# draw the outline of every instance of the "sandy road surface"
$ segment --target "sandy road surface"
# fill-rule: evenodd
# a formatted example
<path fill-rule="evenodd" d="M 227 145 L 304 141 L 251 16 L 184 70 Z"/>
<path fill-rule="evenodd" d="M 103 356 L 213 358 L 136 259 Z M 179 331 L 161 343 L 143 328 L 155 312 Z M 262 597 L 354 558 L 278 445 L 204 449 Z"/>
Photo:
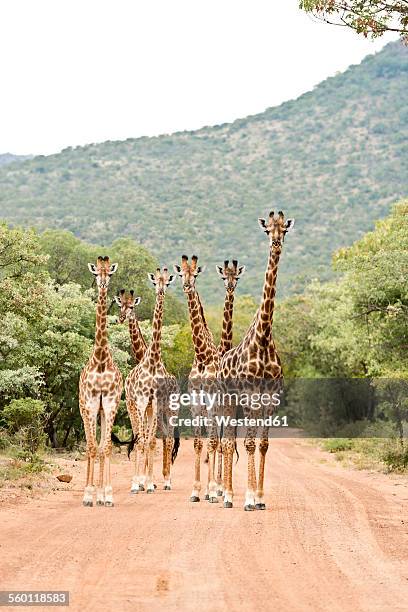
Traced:
<path fill-rule="evenodd" d="M 229 510 L 204 501 L 194 504 L 187 502 L 191 486 L 193 450 L 191 442 L 183 441 L 173 474 L 174 491 L 166 492 L 159 487 L 154 495 L 129 496 L 131 467 L 125 458 L 119 458 L 113 468 L 116 508 L 81 507 L 83 462 L 77 470 L 72 489 L 49 494 L 24 504 L 4 505 L 0 511 L 0 589 L 69 590 L 71 594 L 70 610 L 209 610 L 272 610 L 277 611 L 308 610 L 397 612 L 408 609 L 408 480 L 380 474 L 345 470 L 303 441 L 291 439 L 277 439 L 272 441 L 268 455 L 266 496 L 267 510 L 245 513 L 242 509 L 246 460 L 243 451 L 235 475 L 236 496 L 234 509 Z"/>

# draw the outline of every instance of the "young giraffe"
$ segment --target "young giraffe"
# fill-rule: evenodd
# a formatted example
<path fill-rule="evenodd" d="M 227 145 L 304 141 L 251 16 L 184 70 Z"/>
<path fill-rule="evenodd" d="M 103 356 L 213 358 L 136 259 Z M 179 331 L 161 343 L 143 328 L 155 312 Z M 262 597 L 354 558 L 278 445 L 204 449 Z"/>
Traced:
<path fill-rule="evenodd" d="M 240 278 L 245 273 L 245 266 L 238 266 L 238 260 L 232 260 L 232 266 L 228 260 L 224 260 L 224 266 L 217 265 L 216 269 L 223 281 L 226 290 L 225 295 L 222 331 L 221 335 L 220 342 L 217 348 L 220 360 L 226 352 L 232 348 L 233 344 L 233 313 L 235 289 Z M 222 446 L 218 443 L 217 456 L 217 496 L 223 496 L 222 471 Z"/>
<path fill-rule="evenodd" d="M 161 340 L 164 298 L 167 287 L 175 280 L 174 276 L 168 274 L 168 269 L 164 268 L 162 273 L 158 267 L 155 274 L 148 274 L 149 278 L 156 288 L 156 300 L 153 321 L 152 340 L 139 363 L 130 373 L 125 382 L 127 408 L 131 420 L 134 436 L 137 436 L 137 454 L 138 460 L 132 481 L 131 492 L 135 493 L 143 489 L 146 481 L 146 493 L 154 493 L 153 472 L 154 454 L 156 443 L 156 436 L 158 415 L 164 415 L 169 405 L 169 393 L 177 393 L 177 385 L 175 377 L 168 374 L 163 365 L 161 358 Z M 169 466 L 177 448 L 173 449 L 173 436 L 163 436 L 163 466 Z M 165 479 L 165 489 L 171 488 L 170 481 L 170 471 L 166 469 L 163 474 Z"/>
<path fill-rule="evenodd" d="M 190 265 L 187 256 L 183 254 L 181 265 L 175 265 L 174 269 L 181 278 L 183 290 L 187 297 L 190 321 L 195 354 L 192 367 L 189 376 L 189 387 L 190 393 L 194 390 L 198 392 L 202 390 L 208 393 L 217 390 L 212 383 L 216 380 L 219 364 L 219 355 L 211 332 L 206 322 L 203 307 L 198 293 L 195 286 L 196 278 L 203 269 L 197 265 L 198 259 L 194 254 Z M 217 497 L 217 485 L 215 479 L 215 455 L 218 444 L 216 427 L 212 427 L 208 433 L 207 449 L 208 453 L 208 477 L 206 499 L 212 503 L 218 502 Z M 201 427 L 196 427 L 194 431 L 195 477 L 190 502 L 200 502 L 200 496 L 201 484 L 200 473 L 201 455 L 203 444 L 201 433 Z M 193 418 L 197 416 L 208 416 L 206 405 L 191 406 Z"/>
<path fill-rule="evenodd" d="M 240 344 L 225 354 L 221 361 L 219 378 L 241 380 L 245 386 L 245 379 L 254 382 L 259 381 L 260 387 L 264 382 L 272 381 L 273 390 L 280 388 L 281 379 L 283 374 L 281 364 L 272 336 L 272 327 L 278 265 L 285 235 L 293 227 L 294 221 L 289 218 L 285 223 L 284 214 L 280 210 L 276 218 L 271 210 L 268 221 L 259 218 L 259 224 L 269 239 L 269 257 L 265 277 L 262 301 L 253 322 Z M 265 509 L 263 490 L 265 458 L 269 444 L 267 427 L 262 432 L 259 444 L 260 457 L 258 483 L 256 478 L 255 461 L 256 442 L 255 438 L 256 430 L 248 428 L 245 440 L 245 446 L 248 457 L 248 482 L 244 510 Z M 234 447 L 234 437 L 231 431 L 224 433 L 222 444 L 224 459 L 224 507 L 231 508 L 233 499 L 232 478 L 232 462 Z"/>
<path fill-rule="evenodd" d="M 128 294 L 123 288 L 119 295 L 115 296 L 115 300 L 120 308 L 119 322 L 124 323 L 127 319 L 129 326 L 129 330 L 133 355 L 136 365 L 140 363 L 147 350 L 147 345 L 140 328 L 134 309 L 141 301 L 141 297 L 135 297 L 132 289 Z M 178 451 L 179 443 L 179 439 L 175 439 L 171 434 L 173 430 L 168 425 L 169 417 L 177 414 L 172 410 L 170 415 L 168 408 L 167 413 L 160 416 L 166 417 L 167 424 L 163 422 L 162 426 L 163 454 L 163 464 L 164 490 L 171 490 L 171 480 L 170 476 L 171 464 L 174 461 Z M 162 361 L 157 367 L 159 371 L 161 366 L 163 378 L 171 378 Z M 138 487 L 133 487 L 132 494 L 144 490 L 144 484 L 138 482 Z M 137 445 L 134 451 L 135 455 L 135 474 L 138 474 L 137 449 Z M 133 429 L 138 433 L 139 427 L 138 422 Z M 133 441 L 129 449 L 133 449 Z"/>
<path fill-rule="evenodd" d="M 95 276 L 98 289 L 98 299 L 96 313 L 96 328 L 94 349 L 88 363 L 81 372 L 79 384 L 79 403 L 80 411 L 84 424 L 87 448 L 87 470 L 86 483 L 83 501 L 84 506 L 93 506 L 94 478 L 94 467 L 97 450 L 96 430 L 98 413 L 100 416 L 101 431 L 99 449 L 99 456 L 100 468 L 97 492 L 97 505 L 114 506 L 110 474 L 111 434 L 113 424 L 121 396 L 123 384 L 121 373 L 114 363 L 108 346 L 107 329 L 107 291 L 110 278 L 117 269 L 117 264 L 110 264 L 109 257 L 98 257 L 96 264 L 88 264 L 90 272 Z"/>

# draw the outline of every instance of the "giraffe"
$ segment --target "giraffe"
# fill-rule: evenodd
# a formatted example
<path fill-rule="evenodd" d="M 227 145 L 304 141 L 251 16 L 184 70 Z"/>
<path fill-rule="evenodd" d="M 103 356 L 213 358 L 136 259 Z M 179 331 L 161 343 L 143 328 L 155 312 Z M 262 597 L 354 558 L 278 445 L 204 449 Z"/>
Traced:
<path fill-rule="evenodd" d="M 153 320 L 152 339 L 140 361 L 127 377 L 125 385 L 127 407 L 131 422 L 134 435 L 137 439 L 137 450 L 134 475 L 132 481 L 131 492 L 135 493 L 143 489 L 146 483 L 146 493 L 153 493 L 155 489 L 153 481 L 153 468 L 158 416 L 163 417 L 168 408 L 169 393 L 177 393 L 177 385 L 175 377 L 170 375 L 165 369 L 161 357 L 161 341 L 164 299 L 167 287 L 175 280 L 175 275 L 169 275 L 167 268 L 157 268 L 156 273 L 148 275 L 156 290 L 156 299 Z M 165 481 L 164 487 L 167 491 L 171 488 L 170 479 L 170 464 L 177 452 L 177 445 L 173 446 L 173 435 L 163 435 L 163 474 Z"/>
<path fill-rule="evenodd" d="M 98 298 L 96 312 L 96 327 L 94 349 L 88 362 L 81 373 L 79 383 L 79 406 L 84 425 L 87 449 L 87 468 L 86 483 L 83 501 L 83 506 L 93 506 L 94 480 L 94 466 L 97 453 L 97 446 L 96 431 L 98 414 L 100 414 L 100 428 L 99 459 L 100 467 L 96 499 L 97 506 L 114 506 L 110 474 L 111 438 L 111 432 L 121 396 L 123 384 L 122 376 L 118 368 L 114 363 L 108 346 L 107 329 L 107 294 L 110 278 L 117 270 L 118 264 L 110 264 L 109 257 L 99 256 L 96 264 L 88 264 L 89 271 L 95 276 L 98 289 Z"/>
<path fill-rule="evenodd" d="M 120 309 L 119 323 L 123 323 L 127 320 L 128 321 L 131 344 L 131 348 L 134 360 L 137 365 L 140 362 L 144 355 L 147 348 L 147 345 L 141 332 L 137 318 L 134 309 L 141 303 L 141 297 L 134 297 L 134 291 L 132 290 L 127 294 L 124 288 L 122 289 L 119 294 L 114 298 Z"/>
<path fill-rule="evenodd" d="M 211 392 L 213 386 L 211 381 L 216 381 L 219 364 L 219 354 L 212 335 L 206 321 L 202 304 L 195 286 L 197 276 L 205 269 L 197 265 L 198 261 L 197 255 L 193 255 L 190 264 L 187 256 L 183 254 L 181 265 L 175 265 L 174 270 L 181 277 L 183 290 L 187 298 L 195 355 L 189 377 L 189 390 Z M 208 433 L 207 447 L 208 455 L 208 472 L 207 491 L 205 497 L 210 503 L 217 503 L 217 485 L 215 479 L 215 455 L 218 444 L 216 427 L 212 427 Z M 201 489 L 200 468 L 203 443 L 201 435 L 201 427 L 194 427 L 195 476 L 190 502 L 199 502 Z M 206 415 L 206 405 L 191 406 L 192 417 Z"/>
<path fill-rule="evenodd" d="M 147 345 L 140 328 L 134 309 L 140 302 L 142 298 L 134 296 L 134 291 L 130 290 L 128 294 L 123 288 L 115 298 L 116 302 L 120 308 L 119 322 L 124 323 L 127 319 L 129 326 L 129 330 L 133 355 L 136 366 L 140 363 L 147 350 Z M 179 438 L 174 439 L 172 435 L 173 429 L 168 425 L 170 416 L 176 415 L 175 411 L 170 411 L 167 403 L 168 410 L 161 413 L 162 421 L 161 425 L 163 446 L 163 467 L 162 471 L 164 479 L 164 490 L 171 490 L 171 479 L 170 474 L 171 468 L 171 464 L 175 459 L 178 451 L 179 443 Z M 163 378 L 171 380 L 173 378 L 167 371 L 160 357 L 160 363 L 157 364 L 157 369 L 162 371 Z M 144 490 L 144 485 L 138 482 L 138 486 L 133 488 L 131 492 L 135 493 Z M 135 474 L 137 474 L 137 444 L 134 451 L 135 455 Z M 135 435 L 137 435 L 139 425 L 138 421 L 134 428 Z M 129 448 L 129 454 L 133 447 L 135 440 L 134 438 Z M 137 411 L 135 417 L 137 421 Z"/>
<path fill-rule="evenodd" d="M 218 273 L 224 282 L 224 285 L 226 290 L 224 302 L 223 321 L 222 332 L 220 342 L 217 348 L 220 360 L 226 352 L 232 348 L 233 311 L 234 301 L 234 295 L 235 289 L 240 278 L 245 272 L 245 266 L 238 266 L 238 260 L 232 260 L 232 266 L 229 265 L 229 260 L 224 260 L 224 267 L 217 265 L 216 269 Z"/>
<path fill-rule="evenodd" d="M 268 220 L 258 219 L 261 228 L 269 237 L 269 254 L 263 289 L 262 301 L 252 323 L 240 344 L 229 351 L 223 356 L 220 366 L 220 378 L 245 382 L 249 381 L 261 384 L 271 382 L 273 389 L 278 389 L 283 375 L 281 363 L 272 335 L 272 327 L 278 265 L 285 235 L 294 226 L 294 219 L 285 220 L 283 213 L 279 210 L 277 218 L 271 210 Z M 263 429 L 260 437 L 259 448 L 260 455 L 258 481 L 256 477 L 255 460 L 256 441 L 255 436 L 256 430 L 248 428 L 245 440 L 245 444 L 248 460 L 248 481 L 244 507 L 245 510 L 265 509 L 263 486 L 265 459 L 269 444 L 267 427 Z M 232 476 L 232 462 L 234 446 L 233 435 L 229 432 L 224 431 L 222 446 L 224 461 L 224 507 L 231 508 L 233 501 Z"/>
<path fill-rule="evenodd" d="M 239 266 L 237 260 L 232 260 L 231 266 L 229 260 L 225 260 L 223 266 L 216 265 L 216 269 L 219 275 L 223 280 L 226 292 L 225 293 L 222 331 L 219 345 L 217 348 L 220 361 L 224 354 L 232 348 L 233 314 L 235 289 L 240 278 L 245 272 L 245 266 Z M 218 443 L 217 454 L 217 496 L 223 496 L 222 471 L 222 445 Z"/>

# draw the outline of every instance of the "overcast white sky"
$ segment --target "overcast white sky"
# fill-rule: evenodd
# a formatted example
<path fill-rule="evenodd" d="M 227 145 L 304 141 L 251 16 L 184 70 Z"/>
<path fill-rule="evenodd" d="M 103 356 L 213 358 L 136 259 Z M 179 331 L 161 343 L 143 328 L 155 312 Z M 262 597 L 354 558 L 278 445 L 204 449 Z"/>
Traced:
<path fill-rule="evenodd" d="M 67 146 L 192 129 L 228 121 L 264 110 L 303 93 L 327 77 L 381 48 L 390 38 L 374 42 L 362 39 L 350 31 L 315 22 L 298 10 L 298 0 L 2 0 L 0 6 L 0 47 L 1 69 L 0 120 L 0 152 L 52 154 Z"/>

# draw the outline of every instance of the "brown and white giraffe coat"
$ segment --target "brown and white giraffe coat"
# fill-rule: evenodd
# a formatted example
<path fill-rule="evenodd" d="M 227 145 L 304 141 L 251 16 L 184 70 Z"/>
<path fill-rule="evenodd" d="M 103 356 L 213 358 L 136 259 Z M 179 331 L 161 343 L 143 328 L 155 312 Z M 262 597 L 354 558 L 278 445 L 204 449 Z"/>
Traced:
<path fill-rule="evenodd" d="M 164 300 L 166 289 L 176 278 L 164 268 L 162 273 L 158 268 L 155 274 L 148 274 L 156 289 L 156 300 L 153 318 L 153 328 L 152 339 L 140 362 L 130 373 L 125 382 L 127 408 L 131 421 L 134 434 L 137 438 L 137 459 L 131 487 L 131 492 L 135 493 L 145 488 L 148 493 L 154 492 L 153 473 L 154 456 L 158 416 L 162 414 L 167 410 L 169 403 L 169 393 L 177 393 L 177 384 L 174 376 L 169 375 L 164 367 L 161 356 L 161 341 Z M 173 434 L 163 437 L 164 454 L 163 467 L 168 466 L 168 469 L 164 470 L 165 488 L 170 489 L 170 466 L 173 447 Z"/>
<path fill-rule="evenodd" d="M 123 288 L 115 299 L 120 308 L 119 322 L 124 323 L 127 319 L 129 326 L 129 330 L 133 355 L 136 365 L 141 362 L 146 352 L 148 347 L 141 331 L 134 308 L 141 302 L 140 298 L 135 298 L 133 289 L 128 294 Z M 162 438 L 163 446 L 163 467 L 162 471 L 164 480 L 164 490 L 171 490 L 171 479 L 170 474 L 171 468 L 171 464 L 175 459 L 180 441 L 174 439 L 174 429 L 170 424 L 170 416 L 177 415 L 176 411 L 170 411 L 169 402 L 167 401 L 165 407 L 158 415 Z M 175 378 L 168 373 L 160 357 L 160 363 L 157 364 L 157 371 L 160 372 L 163 380 L 160 385 L 165 387 L 166 393 L 173 392 L 177 392 Z M 142 478 L 143 482 L 140 482 L 137 449 L 137 444 L 134 451 L 135 471 L 135 475 L 132 487 L 131 492 L 136 493 L 144 489 L 145 474 Z M 135 439 L 138 435 L 139 431 L 138 416 L 138 412 L 136 411 L 130 415 L 135 425 L 132 429 Z M 146 471 L 147 466 L 143 467 Z"/>
<path fill-rule="evenodd" d="M 231 379 L 245 383 L 246 379 L 253 381 L 276 380 L 278 388 L 283 375 L 281 364 L 272 335 L 272 328 L 278 264 L 281 254 L 284 237 L 294 223 L 291 219 L 285 221 L 283 214 L 280 210 L 276 218 L 271 210 L 268 220 L 259 219 L 260 226 L 269 238 L 269 255 L 264 284 L 261 304 L 249 329 L 239 345 L 230 350 L 223 356 L 220 366 L 220 379 L 225 380 Z M 246 436 L 245 445 L 248 457 L 248 483 L 245 501 L 245 510 L 264 509 L 263 490 L 265 456 L 269 445 L 267 430 L 263 432 L 259 443 L 260 459 L 258 483 L 256 478 L 255 461 L 255 452 L 256 446 L 255 433 L 253 429 L 249 429 Z M 222 442 L 224 461 L 224 507 L 232 507 L 233 498 L 232 479 L 232 462 L 234 447 L 233 435 L 225 435 Z"/>
<path fill-rule="evenodd" d="M 99 459 L 100 467 L 97 491 L 97 505 L 113 506 L 113 497 L 110 472 L 110 459 L 112 447 L 111 440 L 111 432 L 121 396 L 123 384 L 122 376 L 118 368 L 114 363 L 109 349 L 107 333 L 107 292 L 110 278 L 117 269 L 117 264 L 110 264 L 109 257 L 98 257 L 97 264 L 87 264 L 91 272 L 95 277 L 98 289 L 98 298 L 96 312 L 96 327 L 94 348 L 91 357 L 81 373 L 79 384 L 79 406 L 84 425 L 87 449 L 87 473 L 83 504 L 87 506 L 93 506 L 94 482 L 94 465 L 98 449 L 96 435 L 97 419 L 100 414 L 100 427 L 101 431 L 99 447 Z"/>
<path fill-rule="evenodd" d="M 189 377 L 189 392 L 202 390 L 208 393 L 216 390 L 215 382 L 217 378 L 219 363 L 219 353 L 214 341 L 212 333 L 207 324 L 202 304 L 195 285 L 196 279 L 202 270 L 198 263 L 198 257 L 193 255 L 190 264 L 187 256 L 183 254 L 181 264 L 173 267 L 182 280 L 183 290 L 187 298 L 194 351 L 194 358 Z M 206 498 L 212 503 L 217 502 L 217 484 L 215 478 L 215 456 L 218 444 L 216 427 L 214 426 L 208 432 L 207 450 L 208 454 L 208 476 Z M 195 475 L 190 501 L 195 502 L 200 501 L 201 481 L 200 475 L 201 461 L 201 455 L 203 444 L 200 427 L 196 427 L 194 431 Z M 193 417 L 206 415 L 206 405 L 191 406 Z"/>

